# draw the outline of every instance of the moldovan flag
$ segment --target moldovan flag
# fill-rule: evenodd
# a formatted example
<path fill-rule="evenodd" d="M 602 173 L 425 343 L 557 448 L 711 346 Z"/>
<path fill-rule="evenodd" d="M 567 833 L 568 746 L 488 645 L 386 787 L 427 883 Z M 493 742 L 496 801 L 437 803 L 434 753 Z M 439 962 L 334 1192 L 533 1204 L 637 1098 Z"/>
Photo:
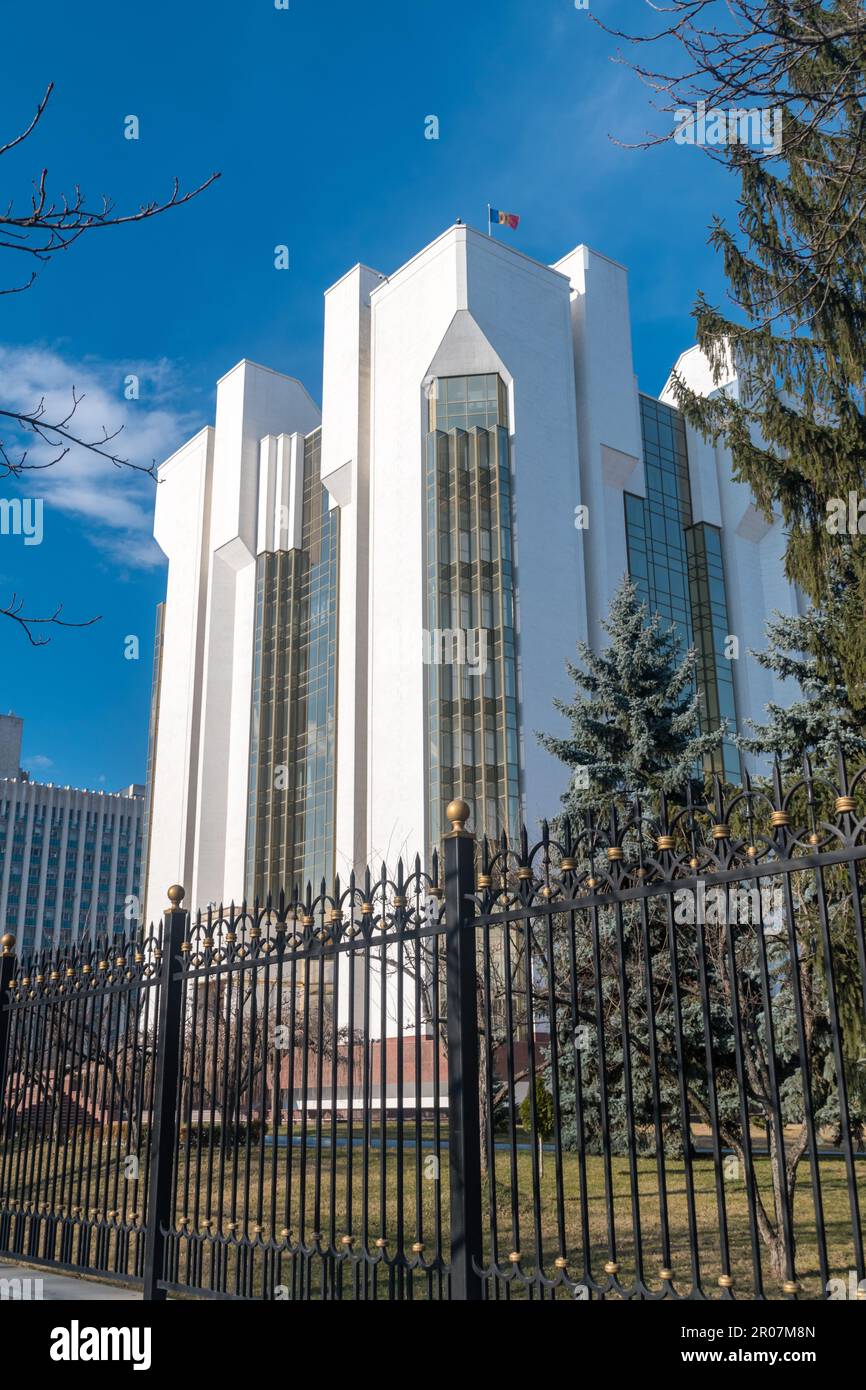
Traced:
<path fill-rule="evenodd" d="M 520 220 L 519 215 L 498 210 L 491 208 L 490 213 L 491 222 L 495 224 L 508 227 L 511 229 L 517 229 Z"/>

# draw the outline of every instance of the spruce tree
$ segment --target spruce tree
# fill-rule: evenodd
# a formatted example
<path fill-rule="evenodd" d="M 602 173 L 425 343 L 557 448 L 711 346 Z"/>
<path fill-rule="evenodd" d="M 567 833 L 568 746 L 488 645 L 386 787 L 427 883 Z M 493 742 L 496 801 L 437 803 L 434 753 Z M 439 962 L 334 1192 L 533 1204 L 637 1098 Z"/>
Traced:
<path fill-rule="evenodd" d="M 766 517 L 780 511 L 787 533 L 785 572 L 819 606 L 839 590 L 844 600 L 829 618 L 825 637 L 858 709 L 866 705 L 866 421 L 863 408 L 866 368 L 866 12 L 862 0 L 671 0 L 656 37 L 622 35 L 640 45 L 641 63 L 655 45 L 664 55 L 664 73 L 639 65 L 636 70 L 665 98 L 664 111 L 705 102 L 708 109 L 761 108 L 782 119 L 778 150 L 734 142 L 706 148 L 710 156 L 727 164 L 739 181 L 737 226 L 714 217 L 709 242 L 721 254 L 734 313 L 725 313 L 699 293 L 694 312 L 698 339 L 721 389 L 711 398 L 697 396 L 675 375 L 675 399 L 692 425 L 732 449 L 734 476 L 747 483 Z M 721 387 L 733 366 L 739 380 L 735 391 Z M 681 46 L 686 62 L 668 61 L 671 44 Z"/>
<path fill-rule="evenodd" d="M 805 614 L 793 617 L 776 613 L 766 626 L 767 650 L 749 654 L 780 679 L 796 682 L 801 694 L 786 708 L 771 701 L 766 707 L 769 718 L 767 724 L 752 723 L 752 734 L 738 737 L 738 746 L 749 752 L 778 758 L 784 772 L 797 772 L 807 754 L 816 768 L 834 770 L 839 750 L 859 762 L 866 751 L 866 741 L 860 732 L 866 725 L 863 708 L 853 705 L 840 660 L 833 647 L 832 634 L 845 607 L 845 595 L 834 596 L 825 608 L 810 608 Z"/>
<path fill-rule="evenodd" d="M 630 578 L 624 577 L 601 624 L 611 643 L 598 653 L 585 643 L 577 644 L 581 667 L 568 662 L 568 669 L 577 689 L 573 702 L 555 701 L 555 705 L 571 724 L 571 736 L 538 735 L 541 745 L 576 772 L 563 800 L 567 813 L 580 817 L 586 811 L 603 812 L 617 796 L 629 799 L 682 788 L 704 756 L 715 751 L 724 737 L 725 727 L 699 732 L 699 700 L 695 686 L 696 651 L 682 653 L 675 628 L 664 629 L 660 615 L 650 616 Z"/>

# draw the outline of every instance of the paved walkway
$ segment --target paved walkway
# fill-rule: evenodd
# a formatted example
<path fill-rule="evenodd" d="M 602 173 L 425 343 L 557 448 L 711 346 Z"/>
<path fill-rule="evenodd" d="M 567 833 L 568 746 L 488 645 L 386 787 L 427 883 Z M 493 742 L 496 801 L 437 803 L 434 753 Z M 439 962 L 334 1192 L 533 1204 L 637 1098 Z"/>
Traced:
<path fill-rule="evenodd" d="M 141 1301 L 140 1291 L 55 1272 L 47 1268 L 22 1265 L 0 1264 L 0 1300 L 21 1298 L 25 1299 L 47 1301 Z"/>

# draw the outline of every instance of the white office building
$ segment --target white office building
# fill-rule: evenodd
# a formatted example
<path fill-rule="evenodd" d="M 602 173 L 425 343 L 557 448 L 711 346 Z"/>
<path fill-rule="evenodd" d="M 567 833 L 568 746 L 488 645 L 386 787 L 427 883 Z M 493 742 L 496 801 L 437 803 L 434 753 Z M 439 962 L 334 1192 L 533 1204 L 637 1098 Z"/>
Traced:
<path fill-rule="evenodd" d="M 14 934 L 17 952 L 65 947 L 82 938 L 111 937 L 131 928 L 141 917 L 142 837 L 145 787 L 134 784 L 114 794 L 32 781 L 20 766 L 23 720 L 11 715 L 1 715 L 0 726 L 0 931 Z"/>
<path fill-rule="evenodd" d="M 746 654 L 761 643 L 770 610 L 796 611 L 797 597 L 784 578 L 782 526 L 765 523 L 745 486 L 731 481 L 729 457 L 694 434 L 670 404 L 641 394 L 634 375 L 626 269 L 582 245 L 551 267 L 458 223 L 390 276 L 358 265 L 326 292 L 322 406 L 296 380 L 243 360 L 218 383 L 215 420 L 161 466 L 154 533 L 169 562 L 166 600 L 159 610 L 149 766 L 151 793 L 146 912 L 161 911 L 167 884 L 183 882 L 192 907 L 238 899 L 388 861 L 427 854 L 443 832 L 443 809 L 454 794 L 470 801 L 475 828 L 495 833 L 557 813 L 568 772 L 537 743 L 536 731 L 563 728 L 552 701 L 573 693 L 565 668 L 579 638 L 600 642 L 599 622 L 622 575 L 631 571 L 650 604 L 698 647 L 704 719 L 740 726 L 783 692 Z M 714 390 L 699 352 L 683 355 L 679 368 L 700 390 Z M 719 756 L 719 770 L 737 776 L 730 745 Z M 729 659 L 729 635 L 737 637 L 740 659 Z"/>

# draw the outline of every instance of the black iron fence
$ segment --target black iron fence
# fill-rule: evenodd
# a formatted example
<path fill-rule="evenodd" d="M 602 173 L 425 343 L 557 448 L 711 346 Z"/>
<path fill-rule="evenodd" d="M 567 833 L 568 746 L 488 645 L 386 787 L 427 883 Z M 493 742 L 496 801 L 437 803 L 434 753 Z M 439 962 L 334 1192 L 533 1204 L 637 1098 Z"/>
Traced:
<path fill-rule="evenodd" d="M 862 1212 L 866 1194 L 866 967 L 862 899 L 866 836 L 866 769 L 850 779 L 843 765 L 834 786 L 807 771 L 793 786 L 744 790 L 706 806 L 661 804 L 653 819 L 638 805 L 606 824 L 545 830 L 537 843 L 478 845 L 465 828 L 468 807 L 454 802 L 442 860 L 300 897 L 190 916 L 177 889 L 161 926 L 135 938 L 17 961 L 7 936 L 0 974 L 0 1255 L 140 1283 L 148 1299 L 178 1292 L 241 1299 L 501 1299 L 866 1297 Z"/>

